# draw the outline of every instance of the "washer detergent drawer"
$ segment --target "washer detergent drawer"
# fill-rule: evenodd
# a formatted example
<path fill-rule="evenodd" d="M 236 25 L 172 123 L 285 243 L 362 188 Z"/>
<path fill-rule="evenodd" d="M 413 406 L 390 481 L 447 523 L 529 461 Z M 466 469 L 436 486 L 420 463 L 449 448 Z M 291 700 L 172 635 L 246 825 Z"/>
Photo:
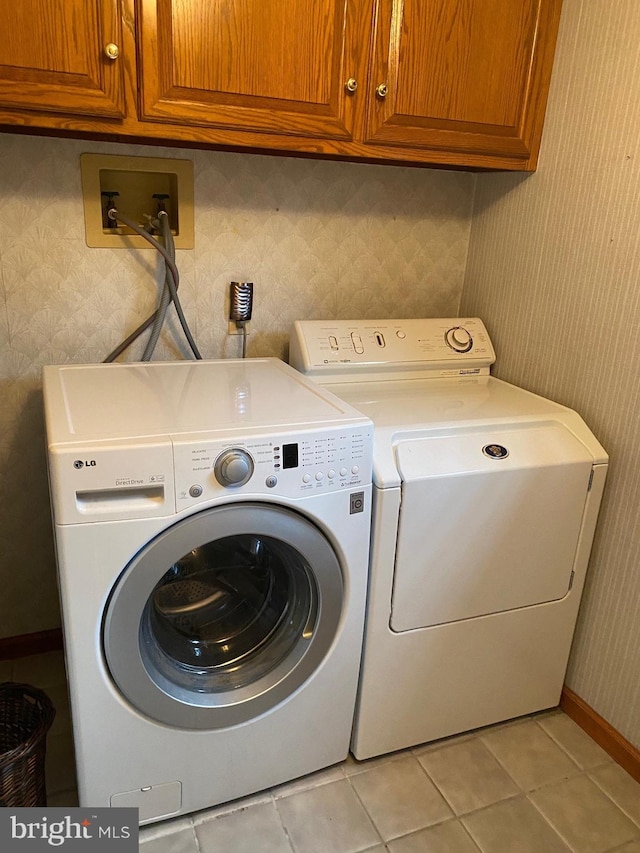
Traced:
<path fill-rule="evenodd" d="M 401 442 L 396 447 L 396 459 L 403 481 L 392 600 L 391 629 L 398 632 L 452 622 L 560 599 L 568 593 L 588 488 L 593 459 L 582 443 L 560 423 L 529 425 L 464 430 Z"/>

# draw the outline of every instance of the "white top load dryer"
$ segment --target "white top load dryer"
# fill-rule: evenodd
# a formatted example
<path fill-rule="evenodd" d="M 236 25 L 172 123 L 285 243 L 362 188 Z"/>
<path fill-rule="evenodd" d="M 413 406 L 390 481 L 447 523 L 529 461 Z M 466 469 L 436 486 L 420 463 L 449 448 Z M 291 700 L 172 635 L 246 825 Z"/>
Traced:
<path fill-rule="evenodd" d="M 608 456 L 576 412 L 488 375 L 495 356 L 486 328 L 478 318 L 413 320 L 296 322 L 291 336 L 290 363 L 371 418 L 374 423 L 374 487 L 371 566 L 364 652 L 352 749 L 357 758 L 363 759 L 558 705 L 607 470 Z"/>

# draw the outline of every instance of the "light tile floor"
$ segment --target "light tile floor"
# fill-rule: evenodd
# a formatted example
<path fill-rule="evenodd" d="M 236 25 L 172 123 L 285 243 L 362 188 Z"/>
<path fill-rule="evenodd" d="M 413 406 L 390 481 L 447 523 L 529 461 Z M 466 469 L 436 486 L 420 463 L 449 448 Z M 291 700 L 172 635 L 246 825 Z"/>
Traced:
<path fill-rule="evenodd" d="M 188 816 L 141 828 L 141 853 L 394 853 L 610 853 L 640 853 L 640 786 L 561 711 L 551 711 L 363 762 L 348 757 L 343 763 L 251 797 Z M 50 805 L 76 805 L 71 728 L 62 655 L 53 653 L 14 661 L 0 661 L 0 680 L 22 680 L 46 690 L 59 711 L 47 742 L 47 781 Z"/>

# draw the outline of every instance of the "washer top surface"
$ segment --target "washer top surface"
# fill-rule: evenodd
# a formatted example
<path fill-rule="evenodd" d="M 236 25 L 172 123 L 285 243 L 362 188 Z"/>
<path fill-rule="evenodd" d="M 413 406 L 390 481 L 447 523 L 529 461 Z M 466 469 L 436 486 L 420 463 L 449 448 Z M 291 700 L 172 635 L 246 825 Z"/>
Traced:
<path fill-rule="evenodd" d="M 300 430 L 365 420 L 351 406 L 277 359 L 252 359 L 116 364 L 48 366 L 44 368 L 44 391 L 47 403 L 49 443 L 58 444 L 229 430 L 247 432 L 289 429 Z"/>

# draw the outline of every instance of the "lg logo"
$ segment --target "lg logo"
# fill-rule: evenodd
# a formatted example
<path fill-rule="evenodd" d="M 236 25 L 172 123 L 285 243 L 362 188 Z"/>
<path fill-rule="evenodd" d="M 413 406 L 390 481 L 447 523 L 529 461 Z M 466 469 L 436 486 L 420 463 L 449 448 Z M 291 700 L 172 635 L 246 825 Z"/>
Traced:
<path fill-rule="evenodd" d="M 75 469 L 81 469 L 84 467 L 95 467 L 97 464 L 96 460 L 87 460 L 85 461 L 77 459 L 79 460 L 75 460 L 73 464 Z"/>

